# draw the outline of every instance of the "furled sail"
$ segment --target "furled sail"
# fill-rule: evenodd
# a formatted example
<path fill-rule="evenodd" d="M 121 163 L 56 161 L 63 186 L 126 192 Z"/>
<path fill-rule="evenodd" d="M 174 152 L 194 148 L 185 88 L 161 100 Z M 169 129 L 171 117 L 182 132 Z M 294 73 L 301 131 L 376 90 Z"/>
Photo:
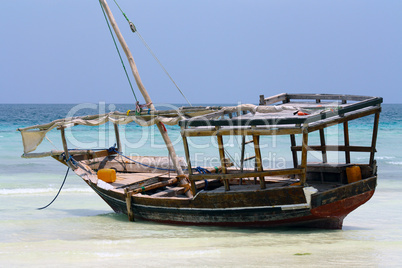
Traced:
<path fill-rule="evenodd" d="M 110 122 L 116 124 L 126 124 L 134 122 L 141 126 L 150 126 L 160 122 L 167 125 L 177 125 L 178 121 L 185 118 L 180 114 L 172 117 L 158 116 L 144 116 L 126 115 L 116 112 L 106 114 L 81 117 L 76 117 L 56 120 L 50 123 L 17 129 L 21 132 L 25 154 L 34 151 L 43 140 L 47 133 L 54 128 L 58 128 L 62 127 L 66 128 L 78 125 L 91 126 L 98 126 Z"/>

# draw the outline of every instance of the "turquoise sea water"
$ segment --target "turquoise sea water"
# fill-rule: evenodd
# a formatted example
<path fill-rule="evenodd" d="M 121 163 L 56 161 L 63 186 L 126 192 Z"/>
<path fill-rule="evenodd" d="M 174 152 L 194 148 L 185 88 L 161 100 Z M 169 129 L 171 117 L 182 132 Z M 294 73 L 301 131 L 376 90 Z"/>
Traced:
<path fill-rule="evenodd" d="M 16 128 L 45 123 L 70 115 L 96 114 L 116 109 L 124 112 L 133 107 L 129 105 L 3 105 L 0 109 L 0 267 L 27 266 L 76 266 L 80 267 L 122 265 L 149 267 L 173 267 L 204 266 L 227 267 L 295 266 L 316 267 L 330 266 L 367 267 L 399 267 L 402 259 L 402 185 L 400 175 L 402 168 L 402 105 L 384 104 L 381 115 L 376 157 L 378 164 L 378 186 L 374 198 L 346 217 L 343 230 L 323 230 L 282 228 L 276 229 L 252 229 L 201 227 L 166 225 L 144 222 L 128 222 L 126 215 L 117 215 L 78 177 L 71 172 L 59 197 L 50 207 L 44 210 L 35 210 L 51 201 L 58 191 L 67 168 L 50 158 L 34 159 L 19 158 L 23 151 L 21 137 Z M 167 152 L 153 127 L 143 128 L 133 125 L 122 126 L 125 154 L 156 155 L 166 156 Z M 70 144 L 86 148 L 98 147 L 103 148 L 114 144 L 113 130 L 109 125 L 95 128 L 77 127 L 73 132 L 67 132 L 67 138 Z M 276 139 L 264 138 L 265 164 L 280 167 L 291 164 L 288 137 L 277 137 Z M 207 138 L 191 139 L 193 161 L 199 164 L 214 163 L 217 151 Z M 357 120 L 350 124 L 351 145 L 370 145 L 372 117 Z M 48 137 L 52 142 L 45 140 L 37 151 L 45 151 L 62 148 L 58 130 L 49 132 Z M 184 156 L 178 127 L 167 126 L 168 131 L 179 155 Z M 335 126 L 326 132 L 327 143 L 343 142 L 341 132 Z M 231 155 L 236 159 L 239 139 L 227 139 L 225 143 Z M 368 154 L 351 155 L 359 162 L 368 163 Z M 333 154 L 328 157 L 332 161 L 342 161 L 343 154 Z M 309 157 L 312 161 L 321 155 L 312 153 Z M 319 138 L 311 135 L 310 141 L 315 142 Z"/>

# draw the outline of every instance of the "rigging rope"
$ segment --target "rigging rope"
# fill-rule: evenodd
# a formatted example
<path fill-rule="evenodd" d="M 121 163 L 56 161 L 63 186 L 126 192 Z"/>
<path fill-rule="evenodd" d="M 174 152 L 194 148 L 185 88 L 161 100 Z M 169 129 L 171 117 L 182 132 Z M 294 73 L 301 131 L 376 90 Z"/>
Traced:
<path fill-rule="evenodd" d="M 224 152 L 228 155 L 231 161 L 237 166 L 236 169 L 239 169 L 239 165 L 235 160 L 233 156 L 232 158 L 232 155 L 228 152 L 226 148 L 224 148 Z"/>
<path fill-rule="evenodd" d="M 126 156 L 117 150 L 115 146 L 116 144 L 115 145 L 109 148 L 108 147 L 108 151 L 112 153 L 112 152 L 116 153 L 130 161 L 131 161 L 134 163 L 139 164 L 143 166 L 159 170 L 168 171 L 177 171 L 174 169 L 169 169 L 161 168 L 153 166 L 148 165 L 134 160 Z M 211 173 L 210 171 L 206 169 L 199 166 L 195 168 L 193 168 L 193 169 L 201 174 L 204 174 Z M 218 172 L 218 169 L 219 168 L 215 167 L 216 172 Z M 188 167 L 187 169 L 183 169 L 184 171 L 188 170 Z M 170 167 L 170 162 L 168 164 Z M 170 160 L 170 157 L 167 158 Z"/>
<path fill-rule="evenodd" d="M 144 45 L 156 61 L 160 66 L 165 73 L 181 94 L 190 106 L 192 106 L 192 105 L 186 97 L 182 91 L 171 76 L 166 69 L 162 64 L 158 58 L 152 50 L 148 45 L 144 39 L 137 30 L 133 22 L 131 22 L 123 11 L 118 4 L 116 0 L 114 0 L 115 3 L 125 18 L 128 22 L 132 31 L 132 32 L 136 33 L 139 38 Z"/>
<path fill-rule="evenodd" d="M 120 152 L 113 146 L 108 149 L 109 152 L 114 152 L 127 159 L 128 160 L 133 162 L 134 163 L 139 164 L 146 167 L 155 169 L 165 171 L 177 171 L 174 169 L 168 169 L 156 167 L 145 164 L 134 160 L 124 155 Z"/>
<path fill-rule="evenodd" d="M 101 8 L 105 18 L 107 24 L 111 35 L 116 49 L 123 67 L 124 70 L 127 78 L 130 85 L 131 90 L 135 98 L 136 102 L 138 101 L 136 96 L 130 79 L 128 74 L 124 63 L 120 52 L 115 39 L 105 12 L 103 7 L 100 1 L 99 1 Z M 125 15 L 124 12 L 123 14 Z"/>
<path fill-rule="evenodd" d="M 191 107 L 192 105 L 186 97 L 182 91 L 173 79 L 165 68 L 157 57 L 145 41 L 138 31 L 136 31 L 137 35 L 143 43 L 146 48 L 147 48 L 150 53 L 154 58 L 172 82 L 184 98 Z"/>
<path fill-rule="evenodd" d="M 48 142 L 52 144 L 55 149 L 58 150 L 58 149 L 55 145 L 47 136 L 46 134 L 45 137 L 48 141 Z"/>

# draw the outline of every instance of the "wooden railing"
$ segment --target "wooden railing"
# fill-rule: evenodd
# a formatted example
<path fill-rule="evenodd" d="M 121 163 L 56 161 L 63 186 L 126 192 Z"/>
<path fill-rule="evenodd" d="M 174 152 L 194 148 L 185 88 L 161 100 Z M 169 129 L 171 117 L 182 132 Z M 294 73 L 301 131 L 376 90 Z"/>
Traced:
<path fill-rule="evenodd" d="M 348 146 L 328 145 L 322 146 L 316 145 L 312 145 L 314 146 L 307 146 L 307 151 L 340 151 L 359 152 L 371 152 L 372 150 L 372 148 L 371 147 L 361 146 Z M 291 149 L 293 151 L 302 151 L 302 146 L 292 146 Z"/>

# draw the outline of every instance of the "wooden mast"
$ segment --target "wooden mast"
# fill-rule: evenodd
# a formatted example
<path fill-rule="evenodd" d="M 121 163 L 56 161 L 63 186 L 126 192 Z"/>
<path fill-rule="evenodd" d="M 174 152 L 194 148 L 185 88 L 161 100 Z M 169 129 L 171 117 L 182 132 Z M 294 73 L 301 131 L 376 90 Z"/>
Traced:
<path fill-rule="evenodd" d="M 144 98 L 145 102 L 151 104 L 148 106 L 152 111 L 156 110 L 149 95 L 142 82 L 140 77 L 133 57 L 120 31 L 106 0 L 100 0 L 101 3 L 106 13 L 118 39 L 125 53 L 128 60 L 134 77 L 137 85 L 141 93 Z M 178 175 L 185 175 L 179 163 L 178 158 L 175 151 L 166 129 L 162 123 L 160 121 L 156 124 L 163 138 L 173 163 L 175 169 Z M 186 179 L 181 179 L 180 184 L 184 185 L 188 184 Z M 192 197 L 192 193 L 188 191 L 186 194 L 188 197 Z"/>

